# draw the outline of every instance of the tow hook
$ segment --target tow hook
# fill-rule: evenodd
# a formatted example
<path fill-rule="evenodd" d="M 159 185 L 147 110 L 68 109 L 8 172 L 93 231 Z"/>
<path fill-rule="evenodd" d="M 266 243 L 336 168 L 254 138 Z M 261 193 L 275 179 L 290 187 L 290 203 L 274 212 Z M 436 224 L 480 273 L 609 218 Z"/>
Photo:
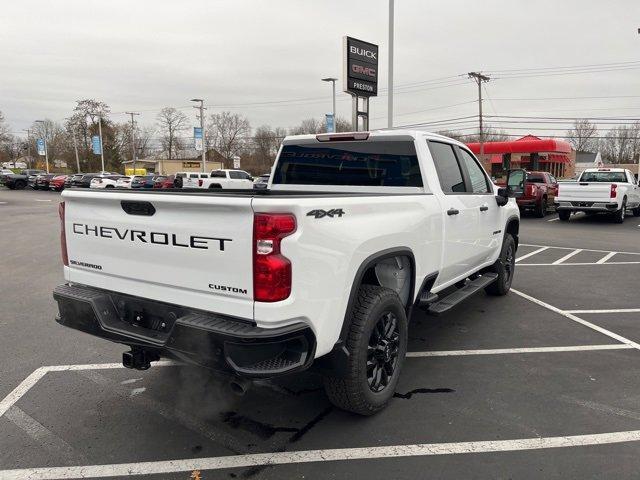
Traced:
<path fill-rule="evenodd" d="M 240 377 L 236 377 L 229 381 L 229 387 L 232 393 L 238 396 L 243 396 L 249 389 L 252 385 L 252 381 Z"/>
<path fill-rule="evenodd" d="M 123 366 L 130 369 L 142 370 L 146 370 L 150 368 L 151 364 L 150 362 L 159 360 L 159 355 L 156 353 L 137 348 L 135 348 L 130 351 L 123 353 Z"/>

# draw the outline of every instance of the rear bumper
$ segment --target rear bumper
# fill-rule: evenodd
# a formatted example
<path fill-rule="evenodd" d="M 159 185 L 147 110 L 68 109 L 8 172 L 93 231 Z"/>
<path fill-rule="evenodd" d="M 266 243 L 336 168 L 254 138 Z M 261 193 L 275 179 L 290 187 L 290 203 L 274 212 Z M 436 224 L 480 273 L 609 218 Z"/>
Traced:
<path fill-rule="evenodd" d="M 239 319 L 108 291 L 77 285 L 63 284 L 54 289 L 53 296 L 57 302 L 60 314 L 55 318 L 59 324 L 105 339 L 130 346 L 133 350 L 146 352 L 152 356 L 163 356 L 206 367 L 227 374 L 233 374 L 251 378 L 268 378 L 306 369 L 312 364 L 315 351 L 315 338 L 308 325 L 301 323 L 270 329 L 257 327 L 252 321 Z"/>
<path fill-rule="evenodd" d="M 614 212 L 620 208 L 616 202 L 591 202 L 569 201 L 558 201 L 556 205 L 557 210 L 581 211 L 604 212 Z"/>
<path fill-rule="evenodd" d="M 538 203 L 538 199 L 537 198 L 525 197 L 521 197 L 516 199 L 516 200 L 518 207 L 525 209 L 528 208 L 535 208 Z"/>

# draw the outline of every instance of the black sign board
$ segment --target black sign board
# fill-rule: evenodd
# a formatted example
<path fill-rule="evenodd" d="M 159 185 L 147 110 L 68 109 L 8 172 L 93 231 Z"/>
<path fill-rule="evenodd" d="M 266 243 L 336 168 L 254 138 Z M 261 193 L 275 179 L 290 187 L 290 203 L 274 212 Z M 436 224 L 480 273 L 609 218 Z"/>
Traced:
<path fill-rule="evenodd" d="M 345 36 L 343 40 L 344 69 L 343 76 L 344 81 L 343 90 L 348 93 L 362 97 L 377 96 L 378 68 L 378 46 L 374 44 L 362 41 L 351 37 Z"/>

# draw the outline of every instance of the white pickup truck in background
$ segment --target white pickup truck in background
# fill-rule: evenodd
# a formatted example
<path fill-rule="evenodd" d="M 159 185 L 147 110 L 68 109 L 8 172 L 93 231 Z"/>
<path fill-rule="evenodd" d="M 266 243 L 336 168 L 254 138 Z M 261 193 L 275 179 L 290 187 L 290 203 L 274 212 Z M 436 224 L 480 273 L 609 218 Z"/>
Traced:
<path fill-rule="evenodd" d="M 623 223 L 628 209 L 632 210 L 634 216 L 640 216 L 640 191 L 636 178 L 629 170 L 618 168 L 589 168 L 582 173 L 576 182 L 565 182 L 558 184 L 558 194 L 555 201 L 560 220 L 568 221 L 572 212 L 599 213 L 609 213 L 617 223 Z"/>
<path fill-rule="evenodd" d="M 211 172 L 207 178 L 201 178 L 195 187 L 197 188 L 210 189 L 253 189 L 253 177 L 247 172 L 243 170 L 231 169 L 219 169 Z"/>
<path fill-rule="evenodd" d="M 520 212 L 513 197 L 523 193 L 525 171 L 510 171 L 506 188 L 497 188 L 464 143 L 423 131 L 388 131 L 292 136 L 284 140 L 266 189 L 241 191 L 119 190 L 65 190 L 60 208 L 62 256 L 66 283 L 54 289 L 60 324 L 129 346 L 122 363 L 128 368 L 147 369 L 152 361 L 167 357 L 202 366 L 229 377 L 232 388 L 244 392 L 252 379 L 273 377 L 313 367 L 323 375 L 328 396 L 336 406 L 367 416 L 385 407 L 394 394 L 407 349 L 408 321 L 415 306 L 435 315 L 443 314 L 470 296 L 483 290 L 494 296 L 508 293 L 514 275 Z"/>

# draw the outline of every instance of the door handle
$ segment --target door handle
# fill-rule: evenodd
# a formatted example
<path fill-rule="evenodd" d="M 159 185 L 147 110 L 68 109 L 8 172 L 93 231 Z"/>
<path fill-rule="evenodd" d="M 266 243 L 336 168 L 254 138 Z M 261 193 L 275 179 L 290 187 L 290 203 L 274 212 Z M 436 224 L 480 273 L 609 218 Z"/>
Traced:
<path fill-rule="evenodd" d="M 484 206 L 480 206 L 479 208 L 481 212 L 487 211 L 490 208 L 486 205 L 482 205 Z"/>
<path fill-rule="evenodd" d="M 450 208 L 447 212 L 447 216 L 448 215 L 450 216 L 459 214 L 459 210 L 454 208 Z"/>

